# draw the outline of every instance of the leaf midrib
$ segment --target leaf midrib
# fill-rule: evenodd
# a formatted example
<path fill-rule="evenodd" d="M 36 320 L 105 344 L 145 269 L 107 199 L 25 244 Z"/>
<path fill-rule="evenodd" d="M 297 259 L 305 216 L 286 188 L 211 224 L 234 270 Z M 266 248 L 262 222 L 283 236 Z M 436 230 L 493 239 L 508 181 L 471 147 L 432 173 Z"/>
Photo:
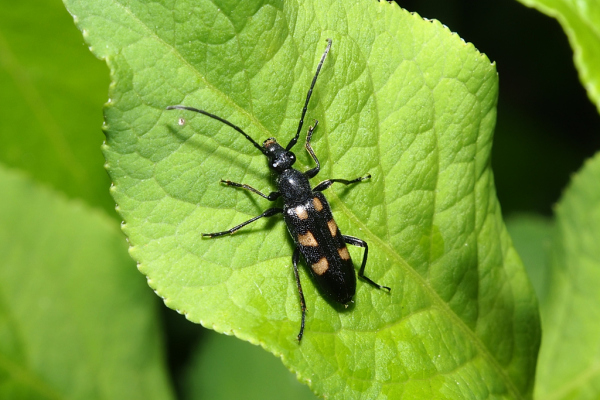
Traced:
<path fill-rule="evenodd" d="M 336 203 L 336 207 L 343 210 L 349 221 L 358 226 L 364 235 L 369 236 L 369 240 L 378 244 L 390 256 L 400 265 L 403 266 L 408 275 L 415 281 L 419 282 L 432 301 L 442 313 L 446 314 L 465 335 L 470 338 L 475 347 L 479 350 L 479 354 L 494 368 L 505 383 L 507 389 L 513 397 L 520 399 L 524 398 L 504 370 L 489 351 L 487 347 L 480 339 L 452 310 L 447 304 L 421 275 L 413 268 L 396 252 L 384 241 L 371 231 L 340 199 L 333 191 L 328 197 L 334 198 Z"/>

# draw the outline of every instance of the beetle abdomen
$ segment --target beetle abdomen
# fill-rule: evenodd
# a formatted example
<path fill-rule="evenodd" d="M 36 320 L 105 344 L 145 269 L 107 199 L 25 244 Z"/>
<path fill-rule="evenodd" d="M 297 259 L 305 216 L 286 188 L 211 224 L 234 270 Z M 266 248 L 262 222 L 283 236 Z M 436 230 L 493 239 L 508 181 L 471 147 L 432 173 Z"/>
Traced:
<path fill-rule="evenodd" d="M 313 191 L 313 196 L 304 202 L 291 205 L 284 205 L 284 218 L 288 229 L 310 269 L 312 275 L 322 291 L 330 298 L 340 303 L 345 304 L 352 300 L 356 289 L 356 278 L 352 261 L 345 242 L 333 217 L 328 203 L 322 193 Z"/>

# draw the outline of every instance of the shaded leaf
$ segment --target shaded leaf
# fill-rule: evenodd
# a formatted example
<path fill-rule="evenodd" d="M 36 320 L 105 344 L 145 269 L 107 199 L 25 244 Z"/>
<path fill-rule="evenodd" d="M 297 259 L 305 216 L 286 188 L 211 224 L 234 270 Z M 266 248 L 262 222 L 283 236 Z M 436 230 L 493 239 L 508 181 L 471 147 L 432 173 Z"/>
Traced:
<path fill-rule="evenodd" d="M 544 304 L 546 299 L 550 281 L 549 258 L 549 254 L 552 243 L 553 224 L 552 219 L 534 214 L 517 214 L 509 217 L 506 221 L 507 229 L 522 260 L 540 303 Z"/>
<path fill-rule="evenodd" d="M 536 382 L 535 397 L 541 399 L 596 399 L 600 394 L 600 371 L 597 367 L 600 359 L 598 349 L 600 334 L 600 326 L 597 322 L 600 318 L 600 247 L 600 192 L 598 184 L 600 180 L 600 156 L 597 155 L 575 176 L 556 209 L 556 231 L 553 237 L 551 265 L 547 296 L 541 305 L 544 333 L 540 352 L 538 372 Z"/>
<path fill-rule="evenodd" d="M 600 112 L 600 3 L 596 0 L 580 0 L 576 1 L 564 0 L 518 0 L 523 4 L 535 8 L 559 21 L 568 37 L 574 52 L 574 60 L 579 73 L 581 82 L 586 89 L 589 96 Z"/>
<path fill-rule="evenodd" d="M 55 399 L 167 399 L 172 396 L 165 372 L 153 301 L 127 253 L 121 232 L 111 219 L 76 202 L 71 202 L 2 167 L 0 171 L 0 186 L 4 191 L 0 201 L 0 399 L 42 398 Z"/>
<path fill-rule="evenodd" d="M 257 347 L 230 337 L 207 331 L 206 336 L 196 351 L 190 366 L 186 374 L 186 398 L 193 399 L 207 399 L 216 400 L 220 399 L 271 400 L 285 399 L 290 400 L 314 400 L 316 396 L 305 386 L 300 384 L 296 379 L 276 358 Z"/>
<path fill-rule="evenodd" d="M 0 2 L 0 14 L 3 20 L 0 29 L 0 131 L 0 161 L 5 165 L 26 171 L 36 180 L 47 184 L 71 197 L 81 198 L 89 204 L 102 207 L 114 216 L 114 203 L 106 191 L 110 184 L 103 166 L 103 158 L 98 150 L 104 139 L 100 128 L 101 118 L 100 108 L 106 100 L 108 79 L 106 67 L 89 54 L 62 3 L 34 0 L 26 2 Z"/>

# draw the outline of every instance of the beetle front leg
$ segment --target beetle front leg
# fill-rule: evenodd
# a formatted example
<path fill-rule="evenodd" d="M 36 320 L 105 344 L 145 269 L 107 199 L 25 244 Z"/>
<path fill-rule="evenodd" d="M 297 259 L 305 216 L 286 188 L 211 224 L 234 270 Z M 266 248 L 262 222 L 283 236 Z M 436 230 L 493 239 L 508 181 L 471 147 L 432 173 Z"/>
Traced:
<path fill-rule="evenodd" d="M 305 172 L 305 174 L 309 179 L 312 178 L 318 174 L 320 170 L 320 163 L 310 143 L 312 138 L 312 135 L 318 124 L 318 120 L 315 120 L 314 125 L 309 128 L 307 135 L 307 139 L 305 147 L 315 162 L 316 163 L 316 167 Z"/>
<path fill-rule="evenodd" d="M 366 242 L 362 240 L 352 236 L 342 235 L 346 243 L 359 247 L 363 247 L 365 250 L 361 267 L 359 271 L 358 276 L 363 279 L 369 283 L 373 286 L 379 289 L 387 289 L 388 291 L 392 291 L 389 287 L 380 285 L 373 281 L 369 278 L 364 275 L 364 272 L 367 260 L 368 254 L 368 246 Z"/>

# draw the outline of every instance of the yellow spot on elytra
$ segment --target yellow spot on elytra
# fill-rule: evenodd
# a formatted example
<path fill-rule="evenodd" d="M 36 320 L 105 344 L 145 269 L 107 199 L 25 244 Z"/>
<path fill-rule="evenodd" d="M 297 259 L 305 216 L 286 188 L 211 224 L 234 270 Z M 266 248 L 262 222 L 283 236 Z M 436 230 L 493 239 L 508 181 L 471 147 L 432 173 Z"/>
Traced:
<path fill-rule="evenodd" d="M 313 203 L 314 207 L 317 211 L 321 211 L 323 208 L 323 206 L 320 200 L 316 197 L 313 198 Z"/>
<path fill-rule="evenodd" d="M 301 245 L 309 247 L 317 247 L 318 245 L 317 241 L 316 240 L 311 232 L 307 232 L 307 233 L 303 235 L 301 234 L 298 235 L 298 241 Z"/>
<path fill-rule="evenodd" d="M 337 230 L 338 228 L 336 222 L 332 219 L 327 223 L 331 234 L 334 238 L 336 236 Z"/>
<path fill-rule="evenodd" d="M 322 257 L 317 263 L 313 264 L 312 265 L 312 270 L 318 275 L 322 275 L 327 271 L 329 267 L 328 262 L 325 257 Z"/>
<path fill-rule="evenodd" d="M 342 260 L 350 260 L 350 256 L 348 251 L 346 247 L 340 249 L 338 249 L 338 252 Z"/>
<path fill-rule="evenodd" d="M 308 214 L 305 207 L 303 206 L 298 206 L 295 208 L 295 212 L 299 219 L 304 220 L 308 218 Z"/>

